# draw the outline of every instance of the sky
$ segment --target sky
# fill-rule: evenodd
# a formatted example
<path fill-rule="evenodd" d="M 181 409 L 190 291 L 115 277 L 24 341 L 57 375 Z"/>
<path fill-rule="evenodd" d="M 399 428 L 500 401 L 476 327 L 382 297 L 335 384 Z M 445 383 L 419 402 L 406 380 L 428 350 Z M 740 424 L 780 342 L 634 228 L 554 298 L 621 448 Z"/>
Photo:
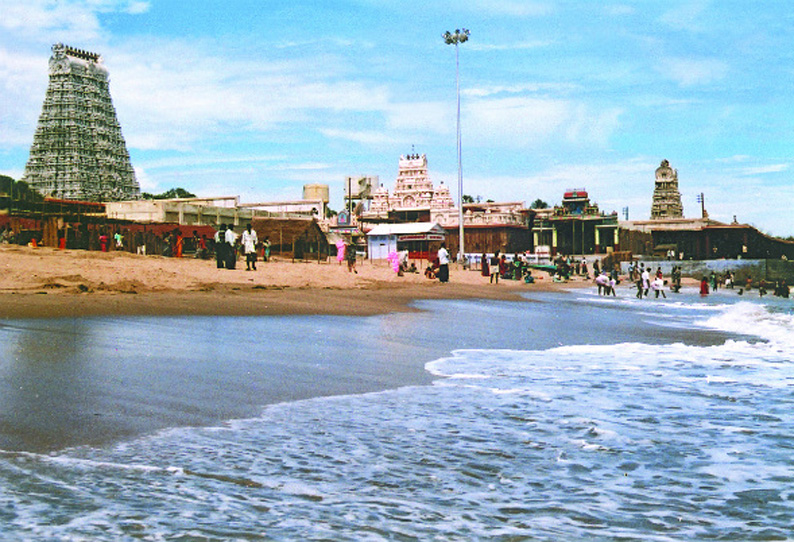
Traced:
<path fill-rule="evenodd" d="M 349 175 L 377 175 L 386 187 L 393 190 L 400 154 L 426 154 L 432 182 L 448 184 L 457 198 L 455 46 L 444 44 L 443 32 L 469 28 L 470 40 L 459 47 L 464 194 L 491 200 L 559 203 L 566 188 L 584 188 L 602 210 L 635 220 L 649 219 L 655 170 L 665 158 L 677 170 L 685 217 L 700 217 L 700 193 L 711 219 L 752 224 L 769 235 L 793 236 L 794 167 L 794 10 L 787 1 L 640 1 L 628 2 L 481 0 L 432 1 L 374 0 L 0 0 L 0 174 L 22 177 L 48 83 L 48 61 L 52 44 L 61 43 L 101 54 L 110 75 L 110 91 L 141 190 L 156 193 L 180 186 L 201 196 L 239 195 L 243 202 L 301 199 L 303 184 L 329 184 L 332 208 L 342 208 L 344 178 Z"/>

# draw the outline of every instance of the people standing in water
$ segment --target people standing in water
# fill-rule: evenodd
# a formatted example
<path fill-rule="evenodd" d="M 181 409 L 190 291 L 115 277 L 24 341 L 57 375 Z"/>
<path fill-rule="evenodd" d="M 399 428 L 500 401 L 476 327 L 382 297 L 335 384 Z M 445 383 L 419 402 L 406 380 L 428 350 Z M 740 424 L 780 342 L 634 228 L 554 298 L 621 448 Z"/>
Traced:
<path fill-rule="evenodd" d="M 637 290 L 636 297 L 640 299 L 643 297 L 643 280 L 642 275 L 644 271 L 644 264 L 640 264 L 640 269 L 635 268 L 634 274 L 636 278 L 635 282 Z"/>
<path fill-rule="evenodd" d="M 666 298 L 666 295 L 664 291 L 664 283 L 663 278 L 657 276 L 650 284 L 651 288 L 655 293 L 655 298 L 659 299 L 658 298 L 660 293 L 662 294 L 663 298 Z"/>
<path fill-rule="evenodd" d="M 643 296 L 647 297 L 649 292 L 650 286 L 650 273 L 649 268 L 643 268 L 641 275 L 641 279 L 642 295 L 638 296 L 639 297 Z"/>
<path fill-rule="evenodd" d="M 681 270 L 680 266 L 674 266 L 671 277 L 672 281 L 672 291 L 676 293 L 680 293 L 681 283 Z"/>
<path fill-rule="evenodd" d="M 703 276 L 701 280 L 700 287 L 700 294 L 701 296 L 705 296 L 709 294 L 709 286 L 708 281 L 706 276 Z"/>

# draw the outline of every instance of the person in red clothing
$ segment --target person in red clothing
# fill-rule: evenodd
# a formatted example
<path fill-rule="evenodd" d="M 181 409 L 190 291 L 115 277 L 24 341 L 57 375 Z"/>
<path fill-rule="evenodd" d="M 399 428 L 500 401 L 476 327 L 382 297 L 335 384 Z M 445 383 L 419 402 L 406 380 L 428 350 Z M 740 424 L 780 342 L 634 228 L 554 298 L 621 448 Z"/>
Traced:
<path fill-rule="evenodd" d="M 489 277 L 490 275 L 490 269 L 488 260 L 487 256 L 484 252 L 481 256 L 481 275 L 484 277 Z"/>
<path fill-rule="evenodd" d="M 701 278 L 700 288 L 700 292 L 701 296 L 704 296 L 709 294 L 709 286 L 707 278 L 705 276 Z"/>
<path fill-rule="evenodd" d="M 103 252 L 108 252 L 109 238 L 106 233 L 103 232 L 99 237 L 100 250 Z"/>

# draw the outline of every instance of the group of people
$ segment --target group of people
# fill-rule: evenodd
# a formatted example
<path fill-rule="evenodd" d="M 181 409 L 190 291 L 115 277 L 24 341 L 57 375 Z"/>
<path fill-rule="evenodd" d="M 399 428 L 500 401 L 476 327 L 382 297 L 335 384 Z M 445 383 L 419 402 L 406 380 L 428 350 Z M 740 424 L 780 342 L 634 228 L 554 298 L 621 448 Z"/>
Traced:
<path fill-rule="evenodd" d="M 527 262 L 521 258 L 517 257 L 508 262 L 506 255 L 496 251 L 490 259 L 485 252 L 481 254 L 481 276 L 489 278 L 489 282 L 498 284 L 500 278 L 507 280 L 524 280 L 525 283 L 534 283 L 534 278 L 532 272 Z"/>
<path fill-rule="evenodd" d="M 629 279 L 635 284 L 637 291 L 635 296 L 639 299 L 649 296 L 652 290 L 656 299 L 661 294 L 663 298 L 666 298 L 665 288 L 666 283 L 660 266 L 654 273 L 649 265 L 647 268 L 643 262 L 631 264 L 629 271 Z M 680 274 L 678 280 L 678 287 L 680 290 Z"/>
<path fill-rule="evenodd" d="M 232 227 L 225 224 L 220 224 L 214 238 L 214 245 L 217 268 L 222 269 L 235 269 L 239 249 L 245 257 L 247 271 L 256 270 L 257 252 L 260 246 L 256 230 L 253 230 L 249 222 L 240 237 L 233 231 Z M 262 245 L 264 261 L 268 261 L 270 254 L 270 243 L 267 237 Z"/>

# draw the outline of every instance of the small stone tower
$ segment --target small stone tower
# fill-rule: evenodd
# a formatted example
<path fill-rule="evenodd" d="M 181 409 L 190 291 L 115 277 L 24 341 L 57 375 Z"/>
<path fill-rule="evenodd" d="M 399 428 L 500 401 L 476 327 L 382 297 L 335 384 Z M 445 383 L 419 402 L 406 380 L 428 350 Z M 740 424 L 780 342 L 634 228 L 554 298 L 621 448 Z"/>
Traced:
<path fill-rule="evenodd" d="M 667 160 L 663 160 L 655 172 L 655 185 L 652 202 L 651 215 L 651 219 L 683 218 L 683 207 L 681 201 L 681 197 L 678 186 L 677 170 L 672 169 Z"/>
<path fill-rule="evenodd" d="M 49 83 L 24 175 L 22 179 L 45 196 L 88 201 L 106 201 L 140 198 L 140 191 L 110 95 L 108 74 L 99 55 L 60 44 L 52 46 L 52 55 L 49 61 Z"/>

